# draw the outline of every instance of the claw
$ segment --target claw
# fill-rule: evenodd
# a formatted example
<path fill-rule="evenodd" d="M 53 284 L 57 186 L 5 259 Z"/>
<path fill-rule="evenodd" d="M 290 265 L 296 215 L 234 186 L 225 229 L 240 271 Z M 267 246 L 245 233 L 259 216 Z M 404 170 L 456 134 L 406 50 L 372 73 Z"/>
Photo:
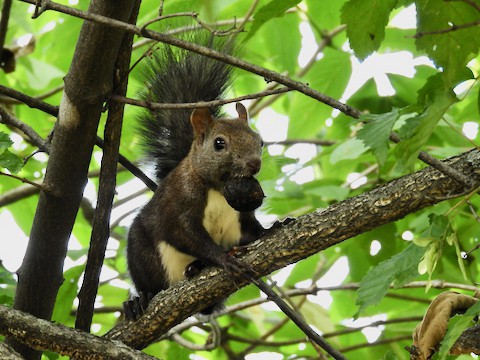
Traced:
<path fill-rule="evenodd" d="M 123 302 L 124 315 L 126 320 L 131 321 L 135 321 L 139 319 L 143 315 L 147 308 L 150 302 L 154 295 L 153 293 L 149 292 L 147 293 L 143 292 L 139 292 L 139 296 L 135 297 L 128 301 Z"/>

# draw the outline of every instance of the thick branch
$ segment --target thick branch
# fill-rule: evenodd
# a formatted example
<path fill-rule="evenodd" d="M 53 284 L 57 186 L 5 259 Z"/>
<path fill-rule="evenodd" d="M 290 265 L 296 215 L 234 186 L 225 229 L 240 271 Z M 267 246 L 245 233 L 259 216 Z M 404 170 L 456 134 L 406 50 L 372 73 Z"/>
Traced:
<path fill-rule="evenodd" d="M 63 281 L 63 266 L 68 243 L 87 178 L 87 174 L 104 100 L 111 91 L 114 74 L 114 66 L 124 32 L 87 21 L 82 27 L 69 72 L 65 78 L 65 87 L 57 121 L 44 183 L 58 195 L 41 192 L 24 261 L 18 272 L 18 284 L 13 308 L 30 313 L 40 318 L 50 319 L 58 290 Z M 133 5 L 133 0 L 114 1 L 110 0 L 93 0 L 88 11 L 124 21 L 128 21 Z M 17 341 L 11 341 L 12 346 L 25 357 L 29 359 L 37 359 L 40 354 L 32 351 Z"/>
<path fill-rule="evenodd" d="M 474 353 L 480 356 L 480 324 L 468 329 L 464 331 L 460 337 L 455 343 L 451 349 L 449 353 L 452 355 L 469 354 Z"/>
<path fill-rule="evenodd" d="M 139 351 L 134 350 L 117 341 L 108 340 L 77 330 L 70 328 L 60 324 L 54 324 L 49 321 L 36 318 L 33 316 L 17 310 L 10 309 L 4 305 L 0 305 L 0 334 L 13 337 L 21 341 L 38 350 L 50 350 L 63 355 L 68 355 L 80 359 L 145 359 L 155 359 Z M 5 357 L 1 356 L 8 348 L 0 346 L 0 357 L 3 359 L 16 359 L 13 353 L 9 353 L 9 357 Z"/>
<path fill-rule="evenodd" d="M 363 194 L 332 205 L 326 209 L 305 215 L 283 227 L 274 231 L 248 247 L 248 252 L 243 258 L 258 274 L 262 276 L 321 251 L 352 237 L 368 231 L 384 224 L 398 220 L 409 214 L 447 199 L 464 194 L 463 186 L 437 170 L 430 168 L 405 176 Z M 217 268 L 210 268 L 195 279 L 182 282 L 155 297 L 145 315 L 136 322 L 121 323 L 105 336 L 120 340 L 136 348 L 143 348 L 190 315 L 223 298 L 236 291 L 238 287 L 245 286 L 247 282 L 240 277 L 233 279 Z M 480 151 L 474 150 L 450 159 L 446 163 L 471 178 L 476 186 L 480 186 Z"/>
<path fill-rule="evenodd" d="M 14 350 L 11 347 L 4 343 L 0 343 L 0 358 L 4 359 L 15 360 L 23 360 L 23 358 Z"/>
<path fill-rule="evenodd" d="M 110 218 L 116 185 L 117 164 L 119 157 L 119 150 L 125 105 L 111 102 L 104 132 L 105 145 L 101 164 L 98 199 L 93 222 L 90 244 L 83 283 L 78 295 L 79 303 L 75 327 L 89 332 L 93 315 L 95 299 L 97 294 L 101 269 L 104 261 L 107 244 L 110 233 Z M 126 95 L 128 80 L 128 75 L 133 39 L 133 34 L 125 33 L 118 55 L 116 67 L 116 80 L 114 86 L 115 92 L 121 95 Z M 136 0 L 129 22 L 136 23 L 139 8 L 141 0 Z"/>

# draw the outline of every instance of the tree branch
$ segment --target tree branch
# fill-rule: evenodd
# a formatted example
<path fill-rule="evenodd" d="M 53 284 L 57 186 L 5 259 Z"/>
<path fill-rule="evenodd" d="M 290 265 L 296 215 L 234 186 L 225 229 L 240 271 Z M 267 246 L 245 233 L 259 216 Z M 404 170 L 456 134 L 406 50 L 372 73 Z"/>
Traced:
<path fill-rule="evenodd" d="M 204 107 L 214 107 L 245 100 L 251 99 L 284 93 L 285 93 L 293 90 L 282 86 L 282 88 L 264 91 L 255 94 L 251 94 L 229 99 L 223 99 L 191 103 L 154 103 L 125 97 L 118 95 L 112 95 L 111 99 L 118 102 L 146 108 L 153 111 L 163 109 L 192 109 Z"/>
<path fill-rule="evenodd" d="M 5 343 L 0 343 L 0 358 L 4 359 L 15 360 L 24 360 L 18 353 Z"/>
<path fill-rule="evenodd" d="M 40 190 L 47 191 L 41 184 L 34 182 L 31 181 L 25 178 L 20 177 L 12 174 L 5 173 L 1 171 L 0 172 L 0 176 L 6 176 L 20 181 L 28 184 L 35 187 Z"/>
<path fill-rule="evenodd" d="M 99 184 L 98 198 L 94 216 L 88 256 L 82 286 L 78 294 L 79 304 L 75 327 L 89 333 L 93 316 L 95 299 L 98 291 L 100 273 L 105 257 L 105 253 L 110 232 L 110 219 L 113 200 L 115 195 L 117 166 L 124 112 L 124 104 L 110 103 L 104 134 L 105 143 L 101 166 Z M 117 63 L 115 68 L 116 74 L 114 86 L 114 92 L 125 96 L 127 90 L 129 66 L 131 57 L 133 34 L 125 33 L 118 54 Z M 136 23 L 141 0 L 136 0 L 129 22 Z"/>
<path fill-rule="evenodd" d="M 273 231 L 263 238 L 248 246 L 248 253 L 241 258 L 258 274 L 262 276 L 321 251 L 352 237 L 387 223 L 395 221 L 409 214 L 442 201 L 447 197 L 462 196 L 464 191 L 462 185 L 432 167 L 423 170 L 390 182 L 363 194 L 332 205 L 326 209 L 302 216 L 287 225 Z M 124 322 L 112 329 L 106 336 L 113 339 L 118 339 L 136 348 L 143 348 L 190 315 L 198 312 L 207 306 L 229 295 L 248 283 L 242 277 L 231 278 L 218 268 L 209 268 L 194 279 L 182 282 L 157 295 L 153 300 L 145 315 L 136 322 Z M 444 161 L 450 166 L 470 177 L 476 186 L 480 185 L 480 151 L 474 150 Z"/>
<path fill-rule="evenodd" d="M 339 110 L 347 115 L 355 118 L 361 115 L 359 111 L 337 100 L 317 91 L 302 83 L 285 76 L 278 73 L 245 61 L 230 55 L 219 52 L 207 47 L 184 41 L 168 35 L 147 29 L 143 29 L 137 26 L 89 12 L 85 12 L 75 9 L 50 1 L 46 4 L 46 8 L 105 25 L 159 41 L 173 46 L 183 48 L 212 58 L 264 77 L 268 81 L 275 81 L 297 91 L 301 92 L 310 97 Z M 36 0 L 20 0 L 27 3 L 34 4 Z"/>
<path fill-rule="evenodd" d="M 222 53 L 213 49 L 188 42 L 179 39 L 165 34 L 146 29 L 143 29 L 137 26 L 96 14 L 82 11 L 65 6 L 50 1 L 45 4 L 46 8 L 105 25 L 159 41 L 173 46 L 189 50 L 196 53 L 206 56 L 264 77 L 268 81 L 275 81 L 287 87 L 298 91 L 306 95 L 336 109 L 353 118 L 359 118 L 361 114 L 359 110 L 354 108 L 315 90 L 300 82 L 278 73 L 256 65 L 246 62 L 231 55 Z M 36 0 L 19 0 L 28 3 L 35 4 Z M 420 151 L 419 158 L 429 155 Z M 435 162 L 427 162 L 430 166 L 435 166 Z M 462 177 L 461 175 L 455 177 L 460 181 Z"/>
<path fill-rule="evenodd" d="M 44 93 L 34 97 L 34 99 L 40 100 L 40 101 L 45 99 L 60 92 L 64 90 L 64 86 L 63 84 L 61 85 L 56 87 Z M 6 96 L 0 96 L 0 103 L 11 105 L 15 105 L 24 104 L 22 101 Z"/>
<path fill-rule="evenodd" d="M 428 35 L 439 35 L 464 29 L 472 27 L 479 26 L 480 24 L 480 20 L 478 20 L 473 22 L 456 25 L 454 24 L 448 28 L 436 30 L 422 32 L 418 32 L 414 35 L 412 37 L 417 39 Z"/>
<path fill-rule="evenodd" d="M 5 40 L 7 32 L 8 24 L 9 20 L 12 1 L 13 0 L 4 0 L 1 12 L 0 25 L 0 60 L 2 57 L 3 49 L 5 44 Z"/>
<path fill-rule="evenodd" d="M 20 130 L 25 134 L 28 138 L 40 151 L 48 153 L 50 152 L 50 143 L 46 141 L 32 128 L 28 124 L 24 123 L 12 115 L 7 112 L 1 105 L 0 108 L 0 123 L 11 126 Z"/>
<path fill-rule="evenodd" d="M 0 85 L 0 93 L 8 96 L 19 101 L 24 104 L 32 108 L 35 108 L 53 116 L 57 117 L 59 109 L 58 106 L 54 106 L 42 101 L 38 98 L 31 97 L 16 90 Z M 125 167 L 129 171 L 143 182 L 148 187 L 154 192 L 157 186 L 157 185 L 136 166 L 121 154 L 119 156 L 119 163 Z M 10 121 L 9 124 L 18 128 L 23 131 L 23 127 L 30 128 L 27 124 L 22 123 L 19 119 L 15 121 Z M 103 149 L 104 147 L 104 140 L 97 136 L 95 144 Z M 49 154 L 49 143 L 45 143 L 46 146 L 45 151 Z M 35 143 L 35 137 L 30 137 L 29 133 L 25 134 Z"/>
<path fill-rule="evenodd" d="M 105 98 L 111 93 L 115 62 L 124 33 L 114 29 L 86 21 L 82 27 L 69 71 L 65 79 L 65 88 L 57 120 L 44 182 L 46 186 L 54 190 L 58 197 L 41 191 L 24 260 L 18 272 L 18 282 L 14 302 L 14 308 L 34 315 L 40 318 L 49 319 L 52 313 L 58 290 L 63 281 L 63 267 L 68 243 L 78 210 L 87 178 L 88 168 L 96 138 L 96 134 Z M 115 1 L 111 0 L 94 0 L 90 3 L 89 11 L 125 21 L 129 19 L 134 0 Z M 29 359 L 37 359 L 42 354 L 15 340 L 9 338 L 9 343 L 23 356 Z"/>
<path fill-rule="evenodd" d="M 63 355 L 68 355 L 77 359 L 109 359 L 113 360 L 124 359 L 145 359 L 155 359 L 139 351 L 136 351 L 118 341 L 112 341 L 77 330 L 68 327 L 60 324 L 55 324 L 49 321 L 37 318 L 29 314 L 0 305 L 0 333 L 3 335 L 13 337 L 19 341 L 23 342 L 29 346 L 38 350 L 50 350 Z M 10 353 L 8 359 L 12 359 L 14 354 Z M 0 346 L 0 355 L 2 355 L 2 346 Z"/>

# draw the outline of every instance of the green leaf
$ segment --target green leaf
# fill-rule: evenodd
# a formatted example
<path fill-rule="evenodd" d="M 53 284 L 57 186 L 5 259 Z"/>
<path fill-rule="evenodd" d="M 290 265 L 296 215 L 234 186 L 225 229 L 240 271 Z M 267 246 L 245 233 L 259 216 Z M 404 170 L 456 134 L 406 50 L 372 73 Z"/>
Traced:
<path fill-rule="evenodd" d="M 443 241 L 451 232 L 450 222 L 447 217 L 440 215 L 432 214 L 429 215 L 429 220 L 430 224 L 428 228 L 424 231 L 420 237 L 431 240 Z"/>
<path fill-rule="evenodd" d="M 311 279 L 312 276 L 320 259 L 320 254 L 316 254 L 295 264 L 287 280 L 283 286 L 289 287 L 293 287 L 299 282 L 305 280 Z"/>
<path fill-rule="evenodd" d="M 446 85 L 453 86 L 459 71 L 463 71 L 467 63 L 478 54 L 480 43 L 480 27 L 476 26 L 470 26 L 466 28 L 455 31 L 445 31 L 453 27 L 478 21 L 478 13 L 476 9 L 465 2 L 457 1 L 429 0 L 416 0 L 416 5 L 417 13 L 418 33 L 425 33 L 416 39 L 416 45 L 419 50 L 424 50 L 437 66 L 443 68 L 445 75 Z M 444 31 L 443 33 L 437 34 L 427 34 L 433 31 Z"/>
<path fill-rule="evenodd" d="M 257 49 L 261 49 L 260 59 L 266 62 L 264 66 L 282 73 L 286 71 L 290 74 L 294 74 L 298 68 L 298 53 L 300 53 L 302 37 L 300 32 L 298 31 L 301 20 L 297 13 L 292 13 L 284 16 L 275 18 L 264 24 L 255 37 L 250 40 L 249 47 L 253 47 Z M 281 37 L 277 36 L 276 32 L 280 27 L 286 33 Z M 258 57 L 252 60 L 258 62 Z"/>
<path fill-rule="evenodd" d="M 9 147 L 13 144 L 12 140 L 9 138 L 8 134 L 4 133 L 5 132 L 0 132 L 0 155 Z"/>
<path fill-rule="evenodd" d="M 359 157 L 363 153 L 367 150 L 362 141 L 355 138 L 353 138 L 346 141 L 335 148 L 332 153 L 330 159 L 331 164 L 335 164 L 343 160 L 355 159 Z"/>
<path fill-rule="evenodd" d="M 357 299 L 356 303 L 359 307 L 357 315 L 363 311 L 368 307 L 373 305 L 377 305 L 385 295 L 393 281 L 396 286 L 400 286 L 410 281 L 417 275 L 417 267 L 419 262 L 425 251 L 426 250 L 413 244 L 410 244 L 405 250 L 389 259 L 380 263 L 380 264 L 370 270 L 360 283 L 360 287 L 357 292 Z"/>
<path fill-rule="evenodd" d="M 419 104 L 426 105 L 423 111 L 417 115 L 406 120 L 400 131 L 400 137 L 402 140 L 396 148 L 396 152 L 399 158 L 399 165 L 401 169 L 411 169 L 421 149 L 429 139 L 436 125 L 446 112 L 457 100 L 453 91 L 445 87 L 440 73 L 428 78 L 427 84 L 419 91 Z"/>
<path fill-rule="evenodd" d="M 14 174 L 18 172 L 23 167 L 23 163 L 22 159 L 10 152 L 7 148 L 13 144 L 9 137 L 6 133 L 0 132 L 0 167 L 4 167 Z"/>
<path fill-rule="evenodd" d="M 84 265 L 76 266 L 71 268 L 64 273 L 64 281 L 59 290 L 52 317 L 52 320 L 60 323 L 64 323 L 71 316 L 70 314 L 73 307 L 73 302 L 76 297 L 78 288 L 78 281 L 84 269 Z"/>
<path fill-rule="evenodd" d="M 441 360 L 447 359 L 448 352 L 455 343 L 460 336 L 468 327 L 472 325 L 474 317 L 480 315 L 480 300 L 476 303 L 467 310 L 463 316 L 456 316 L 450 319 L 448 326 L 447 332 L 441 343 L 440 349 L 437 357 Z"/>
<path fill-rule="evenodd" d="M 357 138 L 363 141 L 364 144 L 372 150 L 380 165 L 384 164 L 387 157 L 389 146 L 389 137 L 392 130 L 393 126 L 400 116 L 399 110 L 395 108 L 391 112 L 383 114 L 371 114 L 360 117 L 360 120 L 367 122 L 357 133 Z"/>
<path fill-rule="evenodd" d="M 0 156 L 0 166 L 5 168 L 9 170 L 12 174 L 18 173 L 23 166 L 23 161 L 17 156 L 12 153 L 8 150 L 5 150 Z"/>
<path fill-rule="evenodd" d="M 340 25 L 340 10 L 346 0 L 337 0 L 333 1 L 329 0 L 305 0 L 307 5 L 309 14 L 316 24 L 322 29 L 330 29 L 336 26 Z"/>
<path fill-rule="evenodd" d="M 256 12 L 254 16 L 254 20 L 252 25 L 245 40 L 246 41 L 252 37 L 258 30 L 263 24 L 275 17 L 283 16 L 288 9 L 297 5 L 302 0 L 273 0 L 266 5 L 262 7 Z"/>
<path fill-rule="evenodd" d="M 350 57 L 347 53 L 330 48 L 326 48 L 322 59 L 316 62 L 305 76 L 304 81 L 316 90 L 326 94 L 334 98 L 340 98 L 344 92 L 349 80 L 351 73 L 351 64 Z M 324 121 L 332 115 L 332 107 L 326 105 L 320 102 L 314 100 L 300 93 L 295 93 L 292 97 L 291 107 L 288 112 L 290 119 L 288 131 L 288 137 L 295 138 L 311 138 L 316 135 L 325 128 Z"/>
<path fill-rule="evenodd" d="M 388 350 L 383 359 L 386 360 L 397 360 L 397 357 L 395 353 L 391 350 Z"/>
<path fill-rule="evenodd" d="M 363 60 L 370 54 L 378 49 L 384 38 L 385 34 L 385 28 L 388 22 L 390 13 L 396 5 L 397 0 L 349 0 L 342 8 L 341 18 L 343 23 L 347 25 L 347 35 L 350 42 L 350 46 L 354 51 L 357 57 Z"/>
<path fill-rule="evenodd" d="M 316 196 L 321 198 L 325 200 L 331 200 L 340 201 L 346 198 L 350 190 L 346 188 L 340 186 L 328 185 L 318 186 L 311 188 L 307 188 L 305 191 L 306 194 Z"/>

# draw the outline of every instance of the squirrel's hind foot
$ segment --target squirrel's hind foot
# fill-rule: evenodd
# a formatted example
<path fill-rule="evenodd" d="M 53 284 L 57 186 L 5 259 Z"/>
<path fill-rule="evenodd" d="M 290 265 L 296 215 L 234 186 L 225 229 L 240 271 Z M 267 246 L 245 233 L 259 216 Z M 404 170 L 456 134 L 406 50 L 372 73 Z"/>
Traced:
<path fill-rule="evenodd" d="M 139 296 L 133 297 L 131 300 L 123 302 L 124 316 L 126 321 L 135 321 L 139 319 L 143 315 L 147 308 L 150 302 L 154 295 L 153 293 L 149 292 L 147 293 L 143 292 L 139 292 Z"/>

